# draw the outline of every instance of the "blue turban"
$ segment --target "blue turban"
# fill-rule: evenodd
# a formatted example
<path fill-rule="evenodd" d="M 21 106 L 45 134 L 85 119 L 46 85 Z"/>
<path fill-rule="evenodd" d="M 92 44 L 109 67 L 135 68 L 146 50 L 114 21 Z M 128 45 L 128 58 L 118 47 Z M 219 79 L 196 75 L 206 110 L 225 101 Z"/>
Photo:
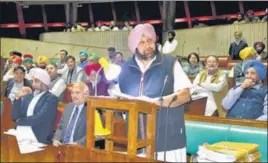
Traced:
<path fill-rule="evenodd" d="M 83 57 L 88 58 L 88 56 L 89 56 L 87 52 L 83 50 L 79 51 L 79 56 L 85 56 Z"/>
<path fill-rule="evenodd" d="M 266 78 L 267 70 L 266 66 L 261 62 L 257 60 L 251 60 L 247 62 L 246 63 L 244 67 L 244 74 L 246 74 L 246 73 L 248 69 L 248 68 L 253 67 L 257 73 L 259 77 L 259 80 L 264 80 Z"/>

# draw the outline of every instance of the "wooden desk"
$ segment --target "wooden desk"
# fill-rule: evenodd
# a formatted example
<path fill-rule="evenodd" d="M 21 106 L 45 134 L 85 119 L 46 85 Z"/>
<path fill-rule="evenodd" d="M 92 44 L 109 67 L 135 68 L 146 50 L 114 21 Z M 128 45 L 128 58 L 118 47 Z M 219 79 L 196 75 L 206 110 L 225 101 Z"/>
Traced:
<path fill-rule="evenodd" d="M 189 102 L 185 105 L 185 114 L 194 115 L 205 115 L 206 106 L 207 98 L 208 97 L 204 97 L 196 100 L 193 100 Z"/>
<path fill-rule="evenodd" d="M 88 148 L 80 146 L 68 145 L 64 145 L 59 147 L 55 147 L 51 145 L 45 146 L 45 150 L 33 153 L 25 154 L 20 154 L 16 138 L 13 136 L 6 135 L 1 134 L 1 162 L 158 162 L 160 161 L 150 159 L 127 155 L 112 152 L 108 152 L 99 150 L 92 150 Z"/>
<path fill-rule="evenodd" d="M 1 162 L 5 161 L 6 162 L 57 162 L 58 158 L 58 150 L 57 148 L 53 146 L 49 146 L 45 147 L 45 150 L 33 153 L 25 154 L 20 154 L 16 138 L 14 136 L 4 135 L 6 134 L 1 134 Z"/>

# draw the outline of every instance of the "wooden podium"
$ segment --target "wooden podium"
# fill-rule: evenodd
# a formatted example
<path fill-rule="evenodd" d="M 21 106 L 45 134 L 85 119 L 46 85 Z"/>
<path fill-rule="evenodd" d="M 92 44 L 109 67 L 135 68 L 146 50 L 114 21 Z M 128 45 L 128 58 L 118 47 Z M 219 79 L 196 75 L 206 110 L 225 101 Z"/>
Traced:
<path fill-rule="evenodd" d="M 153 159 L 155 150 L 155 138 L 156 116 L 157 110 L 160 106 L 139 100 L 116 99 L 107 97 L 90 97 L 87 104 L 87 138 L 86 142 L 89 149 L 94 149 L 95 145 L 96 138 L 94 134 L 95 128 L 95 111 L 98 107 L 105 111 L 105 128 L 111 131 L 110 135 L 104 137 L 105 141 L 105 150 L 111 153 L 114 149 L 114 143 L 127 143 L 127 155 L 136 156 L 138 148 L 146 148 L 146 158 Z M 116 111 L 123 112 L 128 112 L 128 117 L 129 115 L 128 122 L 128 137 L 119 137 L 114 135 L 114 114 Z M 146 136 L 145 140 L 138 140 L 138 117 L 139 113 L 144 113 L 147 117 Z"/>

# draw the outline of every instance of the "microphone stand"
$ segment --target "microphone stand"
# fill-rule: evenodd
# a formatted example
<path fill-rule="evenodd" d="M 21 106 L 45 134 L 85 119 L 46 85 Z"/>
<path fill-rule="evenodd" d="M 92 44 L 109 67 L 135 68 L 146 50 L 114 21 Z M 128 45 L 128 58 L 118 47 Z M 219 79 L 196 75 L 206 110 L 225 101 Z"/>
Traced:
<path fill-rule="evenodd" d="M 160 128 L 161 120 L 159 116 L 161 109 L 162 111 L 163 103 L 163 97 L 162 99 L 164 91 L 168 78 L 168 76 L 167 74 L 164 80 L 164 84 L 163 87 L 161 91 L 161 95 L 159 101 L 160 101 L 160 105 L 159 114 L 157 114 L 157 118 L 159 123 L 158 122 L 157 129 L 157 133 L 156 142 L 158 142 L 159 132 Z M 155 157 L 157 160 L 158 156 L 158 152 L 157 151 Z"/>
<path fill-rule="evenodd" d="M 165 137 L 164 152 L 164 160 L 166 163 L 166 143 L 167 137 L 168 127 L 167 123 L 168 125 L 167 120 L 168 122 L 168 112 L 171 104 L 176 100 L 177 100 L 177 95 L 174 95 L 172 98 L 172 99 L 169 104 L 167 108 L 166 120 L 165 127 L 166 125 Z"/>
<path fill-rule="evenodd" d="M 95 79 L 94 84 L 95 89 L 94 96 L 97 96 L 97 87 L 98 77 L 100 72 L 103 68 L 102 67 L 97 71 Z"/>

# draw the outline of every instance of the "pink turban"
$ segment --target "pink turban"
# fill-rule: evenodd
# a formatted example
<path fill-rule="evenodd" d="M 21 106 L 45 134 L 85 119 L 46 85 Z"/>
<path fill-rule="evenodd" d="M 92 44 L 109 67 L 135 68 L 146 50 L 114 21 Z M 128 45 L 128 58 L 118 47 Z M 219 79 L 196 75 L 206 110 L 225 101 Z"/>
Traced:
<path fill-rule="evenodd" d="M 148 37 L 154 40 L 155 42 L 156 40 L 156 34 L 154 28 L 151 24 L 145 23 L 147 24 L 140 24 L 135 27 L 130 33 L 128 39 L 128 44 L 129 48 L 133 54 L 134 54 L 137 47 L 139 43 L 142 36 L 143 35 Z"/>
<path fill-rule="evenodd" d="M 30 73 L 30 74 L 33 80 L 33 78 L 35 78 L 39 79 L 41 82 L 48 86 L 50 82 L 50 77 L 46 70 L 39 68 L 32 68 L 29 73 Z"/>

